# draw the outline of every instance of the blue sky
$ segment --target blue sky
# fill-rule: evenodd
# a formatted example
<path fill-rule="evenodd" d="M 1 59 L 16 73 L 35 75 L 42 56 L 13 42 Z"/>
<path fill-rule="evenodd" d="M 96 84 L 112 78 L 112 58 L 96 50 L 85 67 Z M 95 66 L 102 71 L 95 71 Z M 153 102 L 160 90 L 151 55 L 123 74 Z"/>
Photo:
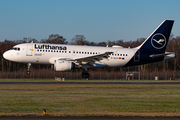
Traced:
<path fill-rule="evenodd" d="M 101 42 L 110 40 L 113 41 L 119 40 L 130 41 L 138 40 L 136 39 L 142 37 L 147 38 L 162 21 L 166 19 L 175 20 L 172 32 L 175 36 L 173 37 L 180 36 L 180 6 L 179 8 L 180 2 L 179 0 L 0 0 L 0 41 L 9 40 L 22 40 L 24 37 L 29 38 L 29 37 L 37 39 L 39 41 L 42 39 L 47 39 L 50 34 L 57 34 L 61 35 L 69 41 L 76 35 L 84 35 L 88 41 L 95 42 Z"/>

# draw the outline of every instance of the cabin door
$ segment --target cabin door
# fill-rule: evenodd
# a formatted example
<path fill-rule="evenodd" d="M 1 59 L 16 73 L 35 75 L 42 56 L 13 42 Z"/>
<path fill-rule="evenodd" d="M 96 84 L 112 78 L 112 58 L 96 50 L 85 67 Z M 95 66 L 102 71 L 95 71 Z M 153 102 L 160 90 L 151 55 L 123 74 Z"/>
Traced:
<path fill-rule="evenodd" d="M 137 51 L 134 56 L 134 60 L 135 62 L 139 62 L 140 58 L 140 51 Z"/>
<path fill-rule="evenodd" d="M 32 56 L 33 46 L 34 45 L 27 45 L 26 56 Z"/>

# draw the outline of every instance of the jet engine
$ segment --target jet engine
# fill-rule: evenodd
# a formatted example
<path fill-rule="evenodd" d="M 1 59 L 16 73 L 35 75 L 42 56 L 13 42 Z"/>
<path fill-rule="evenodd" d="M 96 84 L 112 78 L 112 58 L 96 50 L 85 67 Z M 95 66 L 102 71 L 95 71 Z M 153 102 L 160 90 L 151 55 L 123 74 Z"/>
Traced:
<path fill-rule="evenodd" d="M 55 62 L 53 66 L 52 64 L 52 69 L 56 71 L 68 71 L 74 68 L 75 66 L 75 64 L 74 63 L 70 61 L 60 60 L 55 60 Z"/>

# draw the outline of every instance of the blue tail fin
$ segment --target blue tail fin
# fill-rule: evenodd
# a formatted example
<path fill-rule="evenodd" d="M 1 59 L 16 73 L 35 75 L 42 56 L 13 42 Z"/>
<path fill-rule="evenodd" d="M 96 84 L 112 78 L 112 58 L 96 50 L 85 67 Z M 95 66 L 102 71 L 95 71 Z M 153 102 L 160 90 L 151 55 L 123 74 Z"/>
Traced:
<path fill-rule="evenodd" d="M 160 25 L 139 47 L 137 47 L 138 49 L 134 55 L 131 59 L 125 66 L 131 66 L 144 64 L 156 62 L 164 60 L 165 56 L 169 54 L 167 53 L 165 53 L 166 48 L 169 38 L 174 21 L 170 20 L 164 20 Z"/>
<path fill-rule="evenodd" d="M 165 20 L 165 22 L 164 20 L 153 33 L 138 47 L 140 50 L 151 51 L 155 53 L 164 53 L 168 42 L 171 31 L 174 21 L 172 20 Z"/>

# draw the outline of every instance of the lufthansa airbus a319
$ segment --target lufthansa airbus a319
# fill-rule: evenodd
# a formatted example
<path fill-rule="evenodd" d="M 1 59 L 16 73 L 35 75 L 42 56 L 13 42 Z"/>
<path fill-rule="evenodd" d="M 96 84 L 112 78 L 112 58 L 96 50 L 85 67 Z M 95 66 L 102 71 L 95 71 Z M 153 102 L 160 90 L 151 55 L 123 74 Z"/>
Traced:
<path fill-rule="evenodd" d="M 4 58 L 10 61 L 22 63 L 28 63 L 28 69 L 26 73 L 29 75 L 30 73 L 30 69 L 31 63 L 36 64 L 49 64 L 53 66 L 52 69 L 56 71 L 69 71 L 75 68 L 83 68 L 81 76 L 84 78 L 89 78 L 90 74 L 87 72 L 87 68 L 92 67 L 123 67 L 139 65 L 156 62 L 161 61 L 168 59 L 175 58 L 175 53 L 169 52 L 165 52 L 166 48 L 169 38 L 174 21 L 172 20 L 164 20 L 155 30 L 141 45 L 135 48 L 124 48 L 120 46 L 115 45 L 111 47 L 88 46 L 73 45 L 57 44 L 32 43 L 24 43 L 16 45 L 11 49 L 5 52 L 3 55 Z"/>

